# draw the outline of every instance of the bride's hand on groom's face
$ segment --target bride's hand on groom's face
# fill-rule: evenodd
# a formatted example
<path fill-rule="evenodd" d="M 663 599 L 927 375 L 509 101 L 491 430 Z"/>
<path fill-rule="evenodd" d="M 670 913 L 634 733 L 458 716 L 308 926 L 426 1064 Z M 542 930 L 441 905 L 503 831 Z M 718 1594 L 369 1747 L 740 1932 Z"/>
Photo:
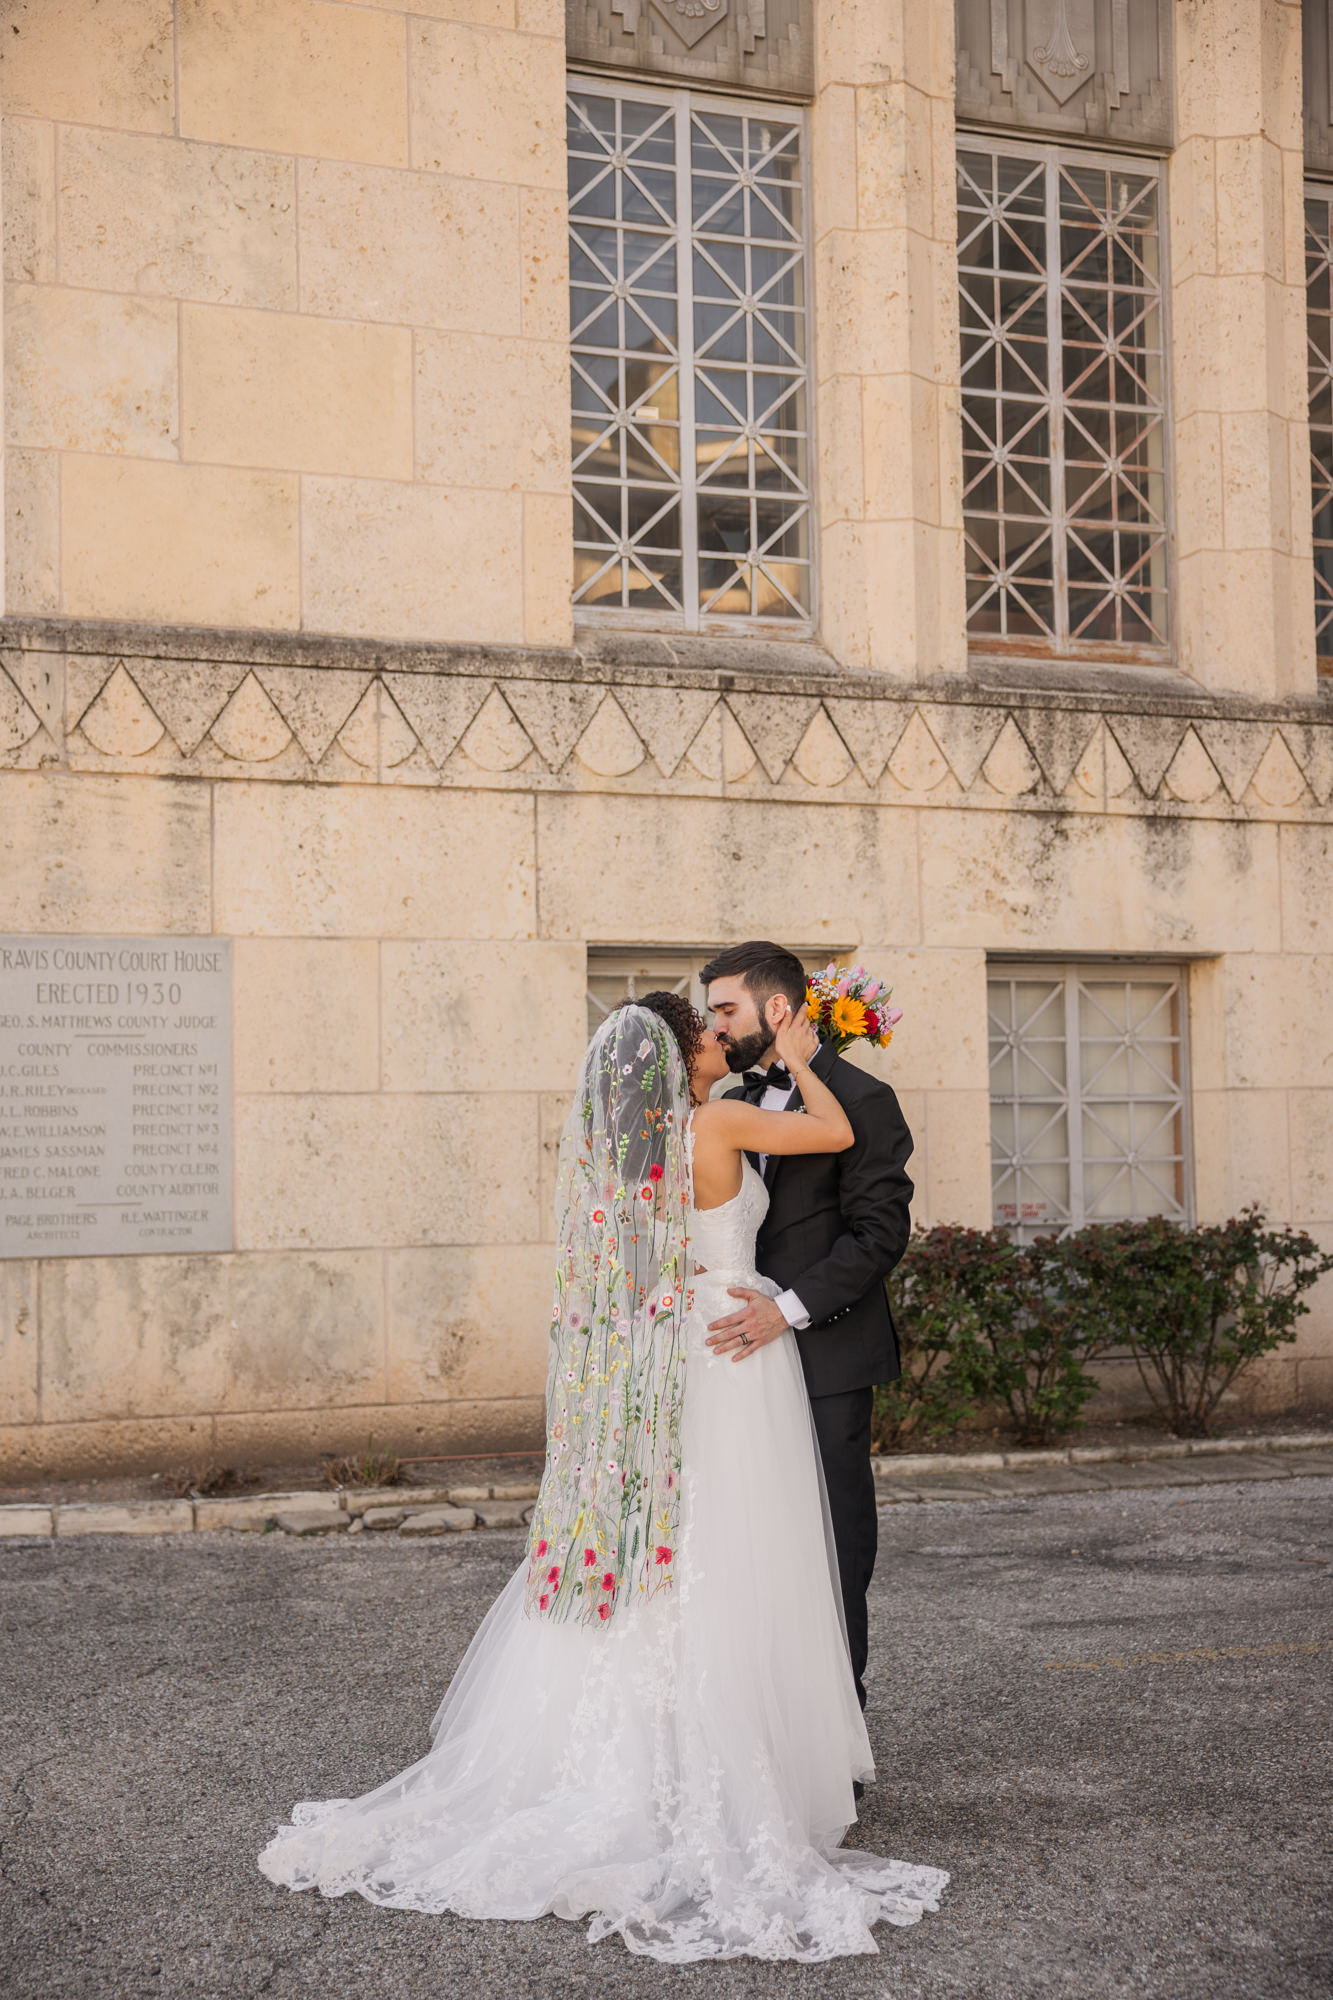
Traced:
<path fill-rule="evenodd" d="M 794 1015 L 787 1002 L 787 1013 L 774 1032 L 774 1053 L 790 1069 L 811 1061 L 819 1046 L 818 1036 L 812 1023 L 804 1010 Z"/>
<path fill-rule="evenodd" d="M 765 1294 L 745 1287 L 728 1287 L 730 1296 L 746 1302 L 742 1308 L 710 1325 L 707 1345 L 716 1356 L 740 1360 L 747 1358 L 787 1330 L 787 1322 L 775 1302 Z"/>

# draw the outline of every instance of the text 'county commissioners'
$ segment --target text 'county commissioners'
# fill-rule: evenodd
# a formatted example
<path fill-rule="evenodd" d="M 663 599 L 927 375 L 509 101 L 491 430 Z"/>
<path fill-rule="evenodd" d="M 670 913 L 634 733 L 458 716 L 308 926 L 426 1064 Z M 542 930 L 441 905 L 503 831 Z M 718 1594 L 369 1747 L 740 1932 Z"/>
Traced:
<path fill-rule="evenodd" d="M 0 1258 L 217 1250 L 232 1248 L 230 942 L 218 939 L 0 936 Z"/>

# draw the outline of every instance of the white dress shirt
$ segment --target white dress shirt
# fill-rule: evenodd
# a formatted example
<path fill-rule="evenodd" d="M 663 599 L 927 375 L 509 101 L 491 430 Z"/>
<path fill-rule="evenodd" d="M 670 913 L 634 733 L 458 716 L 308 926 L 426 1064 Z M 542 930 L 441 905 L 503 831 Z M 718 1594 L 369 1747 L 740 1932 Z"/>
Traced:
<path fill-rule="evenodd" d="M 770 1073 L 776 1077 L 768 1086 L 761 1101 L 760 1108 L 765 1111 L 782 1111 L 788 1106 L 796 1081 L 784 1070 Z M 810 1325 L 809 1315 L 795 1291 L 788 1289 L 776 1295 L 775 1302 L 789 1326 L 796 1330 L 804 1329 Z M 759 1154 L 761 1174 L 766 1171 L 769 1155 Z"/>

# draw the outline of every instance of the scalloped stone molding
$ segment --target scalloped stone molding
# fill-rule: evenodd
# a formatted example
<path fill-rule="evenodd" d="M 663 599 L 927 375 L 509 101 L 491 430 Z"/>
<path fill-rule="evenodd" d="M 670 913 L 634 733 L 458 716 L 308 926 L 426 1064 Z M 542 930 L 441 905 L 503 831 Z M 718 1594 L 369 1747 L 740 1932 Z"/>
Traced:
<path fill-rule="evenodd" d="M 841 674 L 816 649 L 774 648 L 775 673 L 756 671 L 763 649 L 738 652 L 746 672 L 673 659 L 665 642 L 647 638 L 607 656 L 447 649 L 360 649 L 329 642 L 330 664 L 319 662 L 316 642 L 271 645 L 278 658 L 259 658 L 266 635 L 234 635 L 232 659 L 217 635 L 167 635 L 168 655 L 122 628 L 94 651 L 88 627 L 67 634 L 85 643 L 62 651 L 63 627 L 15 619 L 0 629 L 0 764 L 203 777 L 586 789 L 714 791 L 933 804 L 1327 817 L 1333 788 L 1333 707 L 1324 699 L 1264 707 L 1194 695 L 1178 680 L 1128 689 L 1005 690 L 958 677 L 915 686 Z M 186 637 L 224 657 L 188 657 Z"/>

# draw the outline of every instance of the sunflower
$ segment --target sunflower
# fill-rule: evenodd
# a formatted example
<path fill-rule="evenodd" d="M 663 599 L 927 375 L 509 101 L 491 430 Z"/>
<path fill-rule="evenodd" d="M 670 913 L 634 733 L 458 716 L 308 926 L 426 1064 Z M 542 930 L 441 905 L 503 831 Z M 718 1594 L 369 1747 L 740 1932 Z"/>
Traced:
<path fill-rule="evenodd" d="M 818 1025 L 821 1014 L 821 1000 L 811 991 L 807 997 L 806 1014 L 810 1021 Z"/>
<path fill-rule="evenodd" d="M 864 1031 L 866 1010 L 862 1002 L 849 996 L 842 996 L 834 1000 L 832 1008 L 832 1026 L 839 1035 L 858 1036 Z"/>

